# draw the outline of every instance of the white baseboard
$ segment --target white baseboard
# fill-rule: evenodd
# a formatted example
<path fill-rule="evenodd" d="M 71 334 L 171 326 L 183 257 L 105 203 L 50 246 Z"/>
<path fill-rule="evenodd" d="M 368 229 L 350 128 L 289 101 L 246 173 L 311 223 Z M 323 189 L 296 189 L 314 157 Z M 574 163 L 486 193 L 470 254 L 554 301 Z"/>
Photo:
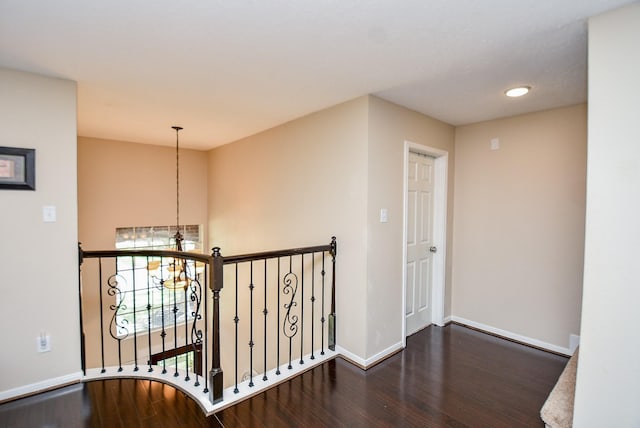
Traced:
<path fill-rule="evenodd" d="M 3 391 L 0 391 L 0 402 L 12 399 L 16 399 L 20 397 L 48 390 L 81 381 L 82 377 L 82 371 L 74 373 L 34 383 Z"/>
<path fill-rule="evenodd" d="M 540 348 L 569 356 L 572 355 L 574 349 L 559 346 L 487 325 L 456 316 L 449 316 L 444 319 L 444 323 L 455 322 L 462 324 L 500 336 Z M 13 399 L 77 382 L 80 382 L 83 378 L 82 371 L 70 374 L 3 391 L 0 391 L 0 402 Z M 365 370 L 382 360 L 403 349 L 403 343 L 399 342 L 379 352 L 369 358 L 365 359 L 339 346 L 336 346 L 336 353 L 353 362 Z M 572 335 L 572 348 L 579 342 L 579 336 Z"/>
<path fill-rule="evenodd" d="M 382 360 L 396 353 L 404 348 L 402 342 L 399 342 L 381 351 L 370 357 L 365 360 L 365 367 L 368 368 L 376 364 Z"/>
<path fill-rule="evenodd" d="M 368 369 L 382 360 L 394 354 L 400 350 L 404 349 L 402 342 L 399 342 L 385 349 L 366 359 L 364 359 L 336 345 L 336 352 L 345 358 L 351 361 L 359 366 L 363 369 Z"/>
<path fill-rule="evenodd" d="M 456 316 L 447 317 L 452 321 L 459 323 L 500 336 L 530 345 L 536 347 L 558 353 L 569 356 L 572 354 L 569 348 L 563 347 L 549 343 L 508 331 L 466 319 Z"/>
<path fill-rule="evenodd" d="M 336 345 L 335 349 L 338 354 L 343 357 L 359 366 L 361 368 L 366 369 L 366 363 L 365 359 L 364 359 L 337 345 Z"/>
<path fill-rule="evenodd" d="M 569 342 L 570 344 L 569 349 L 571 353 L 571 355 L 573 355 L 580 342 L 580 335 L 570 334 L 570 338 Z"/>

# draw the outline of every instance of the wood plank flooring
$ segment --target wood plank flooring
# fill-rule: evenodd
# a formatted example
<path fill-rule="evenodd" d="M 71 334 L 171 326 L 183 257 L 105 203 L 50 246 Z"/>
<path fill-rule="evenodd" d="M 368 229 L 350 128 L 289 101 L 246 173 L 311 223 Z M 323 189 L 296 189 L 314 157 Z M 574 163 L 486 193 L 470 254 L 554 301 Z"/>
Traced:
<path fill-rule="evenodd" d="M 444 328 L 430 327 L 408 338 L 406 349 L 365 372 L 341 359 L 330 361 L 302 375 L 206 419 L 197 404 L 175 388 L 157 382 L 127 379 L 89 382 L 0 405 L 0 427 L 316 427 L 544 427 L 538 412 L 566 363 L 566 358 L 513 343 L 456 325 L 450 325 Z"/>

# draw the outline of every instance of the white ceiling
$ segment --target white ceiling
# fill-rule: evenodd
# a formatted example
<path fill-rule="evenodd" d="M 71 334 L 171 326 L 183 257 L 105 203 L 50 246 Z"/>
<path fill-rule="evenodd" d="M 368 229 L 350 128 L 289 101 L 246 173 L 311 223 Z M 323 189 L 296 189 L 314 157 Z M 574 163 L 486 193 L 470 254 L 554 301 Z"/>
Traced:
<path fill-rule="evenodd" d="M 245 137 L 326 107 L 369 93 L 456 125 L 562 106 L 586 101 L 586 18 L 635 1 L 627 0 L 201 0 L 184 1 L 168 0 L 58 0 L 54 1 L 0 0 L 0 66 L 78 81 L 78 135 L 165 145 L 175 144 L 174 124 L 182 125 L 181 146 L 206 149 Z M 505 88 L 524 83 L 534 88 L 528 96 L 515 100 L 502 96 Z"/>

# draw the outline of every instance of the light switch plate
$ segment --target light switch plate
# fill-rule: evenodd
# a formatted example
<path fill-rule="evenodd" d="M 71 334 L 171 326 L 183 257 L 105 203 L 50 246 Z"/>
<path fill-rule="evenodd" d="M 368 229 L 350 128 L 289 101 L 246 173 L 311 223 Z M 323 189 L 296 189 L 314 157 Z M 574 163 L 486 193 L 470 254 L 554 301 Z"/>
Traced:
<path fill-rule="evenodd" d="M 37 343 L 37 352 L 41 353 L 44 352 L 50 352 L 51 350 L 51 336 L 45 333 L 41 333 L 36 339 Z"/>
<path fill-rule="evenodd" d="M 57 220 L 56 206 L 43 206 L 42 215 L 43 213 L 43 221 L 46 222 L 56 222 Z"/>
<path fill-rule="evenodd" d="M 385 223 L 388 222 L 388 212 L 386 208 L 382 208 L 380 211 L 380 221 L 381 223 Z"/>

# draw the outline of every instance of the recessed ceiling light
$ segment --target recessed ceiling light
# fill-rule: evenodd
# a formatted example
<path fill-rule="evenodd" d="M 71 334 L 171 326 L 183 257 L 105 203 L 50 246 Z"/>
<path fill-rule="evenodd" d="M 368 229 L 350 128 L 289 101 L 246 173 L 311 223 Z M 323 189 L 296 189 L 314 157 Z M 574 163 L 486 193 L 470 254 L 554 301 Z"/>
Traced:
<path fill-rule="evenodd" d="M 530 91 L 531 87 L 527 86 L 523 86 L 519 87 L 516 87 L 505 91 L 505 95 L 513 98 L 522 96 L 526 94 Z"/>

